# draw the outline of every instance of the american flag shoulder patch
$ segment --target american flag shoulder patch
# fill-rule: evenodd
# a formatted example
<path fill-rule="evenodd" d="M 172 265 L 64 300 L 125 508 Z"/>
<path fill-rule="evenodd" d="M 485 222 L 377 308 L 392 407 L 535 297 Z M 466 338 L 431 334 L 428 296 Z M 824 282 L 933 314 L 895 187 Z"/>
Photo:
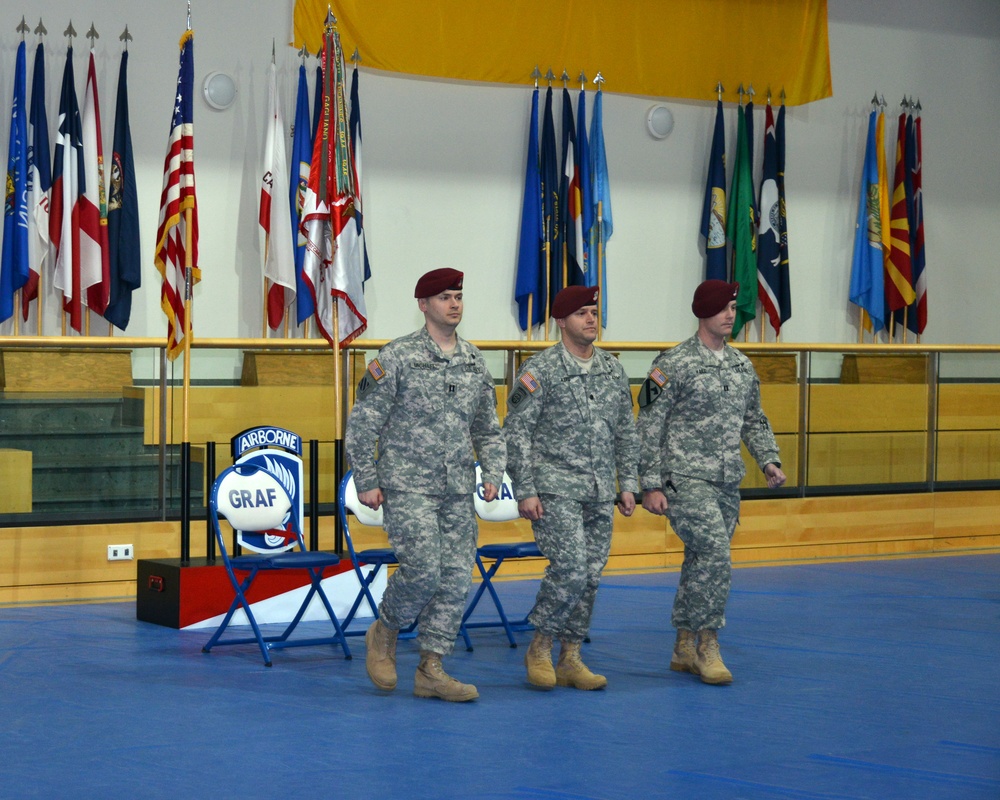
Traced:
<path fill-rule="evenodd" d="M 530 372 L 525 372 L 519 379 L 520 382 L 529 392 L 534 393 L 539 388 L 539 384 Z"/>
<path fill-rule="evenodd" d="M 649 374 L 649 378 L 659 386 L 663 387 L 666 383 L 668 379 L 666 375 L 658 368 L 654 368 Z"/>
<path fill-rule="evenodd" d="M 377 358 L 371 361 L 368 366 L 368 371 L 376 381 L 380 380 L 385 376 L 385 372 Z"/>

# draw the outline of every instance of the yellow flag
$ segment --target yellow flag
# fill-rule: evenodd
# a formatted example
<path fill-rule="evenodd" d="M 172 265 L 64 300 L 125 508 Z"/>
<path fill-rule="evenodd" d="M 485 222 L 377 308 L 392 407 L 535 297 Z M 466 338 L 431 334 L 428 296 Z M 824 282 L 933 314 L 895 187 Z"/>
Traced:
<path fill-rule="evenodd" d="M 575 0 L 571 3 L 545 3 L 510 0 L 500 3 L 459 0 L 338 0 L 336 10 L 345 53 L 358 48 L 365 66 L 394 72 L 464 80 L 522 84 L 532 83 L 532 68 L 566 70 L 574 82 L 582 70 L 592 79 L 599 69 L 607 80 L 606 90 L 624 94 L 714 100 L 719 80 L 733 93 L 740 83 L 785 92 L 787 105 L 797 105 L 832 96 L 826 0 L 632 0 L 626 3 L 609 3 L 604 0 Z M 306 46 L 313 54 L 319 50 L 329 3 L 324 0 L 296 0 L 294 12 L 294 47 Z"/>

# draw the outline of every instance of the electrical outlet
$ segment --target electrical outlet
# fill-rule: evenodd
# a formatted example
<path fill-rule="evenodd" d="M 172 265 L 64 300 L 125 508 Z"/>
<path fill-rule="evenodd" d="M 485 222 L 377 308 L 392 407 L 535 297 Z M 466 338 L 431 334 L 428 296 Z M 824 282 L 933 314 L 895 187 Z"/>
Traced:
<path fill-rule="evenodd" d="M 108 545 L 107 552 L 107 557 L 109 561 L 126 560 L 130 560 L 134 559 L 134 550 L 132 544 L 119 544 L 115 545 Z"/>

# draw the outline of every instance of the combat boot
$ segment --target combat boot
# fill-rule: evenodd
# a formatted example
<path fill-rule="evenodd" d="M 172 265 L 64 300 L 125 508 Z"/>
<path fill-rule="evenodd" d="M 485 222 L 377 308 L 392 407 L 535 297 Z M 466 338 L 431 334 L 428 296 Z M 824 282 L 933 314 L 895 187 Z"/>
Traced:
<path fill-rule="evenodd" d="M 414 695 L 418 697 L 430 698 L 434 697 L 453 702 L 464 702 L 473 700 L 479 697 L 478 691 L 474 685 L 462 683 L 448 675 L 443 669 L 441 661 L 441 655 L 430 651 L 421 651 L 420 662 L 415 675 L 414 686 Z"/>
<path fill-rule="evenodd" d="M 366 668 L 369 678 L 376 687 L 384 691 L 393 691 L 397 684 L 396 659 L 397 632 L 387 627 L 378 617 L 369 628 L 365 635 L 366 651 Z"/>
<path fill-rule="evenodd" d="M 606 678 L 602 675 L 595 674 L 582 662 L 580 654 L 581 643 L 562 641 L 559 658 L 555 670 L 557 686 L 567 686 L 583 690 L 594 690 L 604 688 L 607 684 Z"/>
<path fill-rule="evenodd" d="M 676 640 L 670 663 L 670 669 L 674 671 L 687 672 L 698 674 L 697 664 L 696 637 L 694 631 L 678 628 Z"/>
<path fill-rule="evenodd" d="M 552 649 L 553 641 L 552 636 L 545 635 L 536 630 L 525 656 L 525 664 L 527 668 L 527 679 L 530 684 L 545 689 L 552 689 L 556 684 L 556 674 L 552 664 Z"/>
<path fill-rule="evenodd" d="M 704 629 L 699 632 L 696 650 L 697 656 L 694 671 L 701 676 L 702 681 L 709 684 L 732 684 L 733 676 L 722 661 L 719 649 L 717 634 L 715 630 Z"/>

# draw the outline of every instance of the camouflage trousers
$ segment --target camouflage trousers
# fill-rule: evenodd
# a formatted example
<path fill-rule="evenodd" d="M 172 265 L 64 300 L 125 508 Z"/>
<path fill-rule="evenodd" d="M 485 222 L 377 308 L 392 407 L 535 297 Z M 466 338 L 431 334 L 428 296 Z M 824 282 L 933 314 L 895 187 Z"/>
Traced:
<path fill-rule="evenodd" d="M 667 515 L 672 528 L 684 544 L 684 557 L 672 613 L 673 627 L 696 631 L 704 629 L 719 629 L 725 626 L 725 609 L 731 585 L 731 563 L 730 544 L 739 516 L 740 496 L 738 483 L 719 484 L 676 475 L 672 477 L 673 490 L 669 484 L 665 490 L 668 503 Z"/>
<path fill-rule="evenodd" d="M 453 651 L 466 603 L 477 546 L 478 530 L 471 493 L 458 495 L 428 495 L 384 489 L 383 519 L 384 526 L 399 563 L 398 567 L 390 577 L 379 608 L 379 616 L 389 628 L 397 630 L 419 621 L 417 641 L 420 649 L 448 656 Z"/>
<path fill-rule="evenodd" d="M 588 634 L 594 604 L 603 569 L 607 563 L 610 547 L 614 507 L 611 501 L 595 503 L 577 501 L 543 493 L 540 497 L 544 515 L 532 525 L 536 542 L 548 561 L 534 606 L 528 620 L 542 633 L 567 642 L 582 642 Z"/>

